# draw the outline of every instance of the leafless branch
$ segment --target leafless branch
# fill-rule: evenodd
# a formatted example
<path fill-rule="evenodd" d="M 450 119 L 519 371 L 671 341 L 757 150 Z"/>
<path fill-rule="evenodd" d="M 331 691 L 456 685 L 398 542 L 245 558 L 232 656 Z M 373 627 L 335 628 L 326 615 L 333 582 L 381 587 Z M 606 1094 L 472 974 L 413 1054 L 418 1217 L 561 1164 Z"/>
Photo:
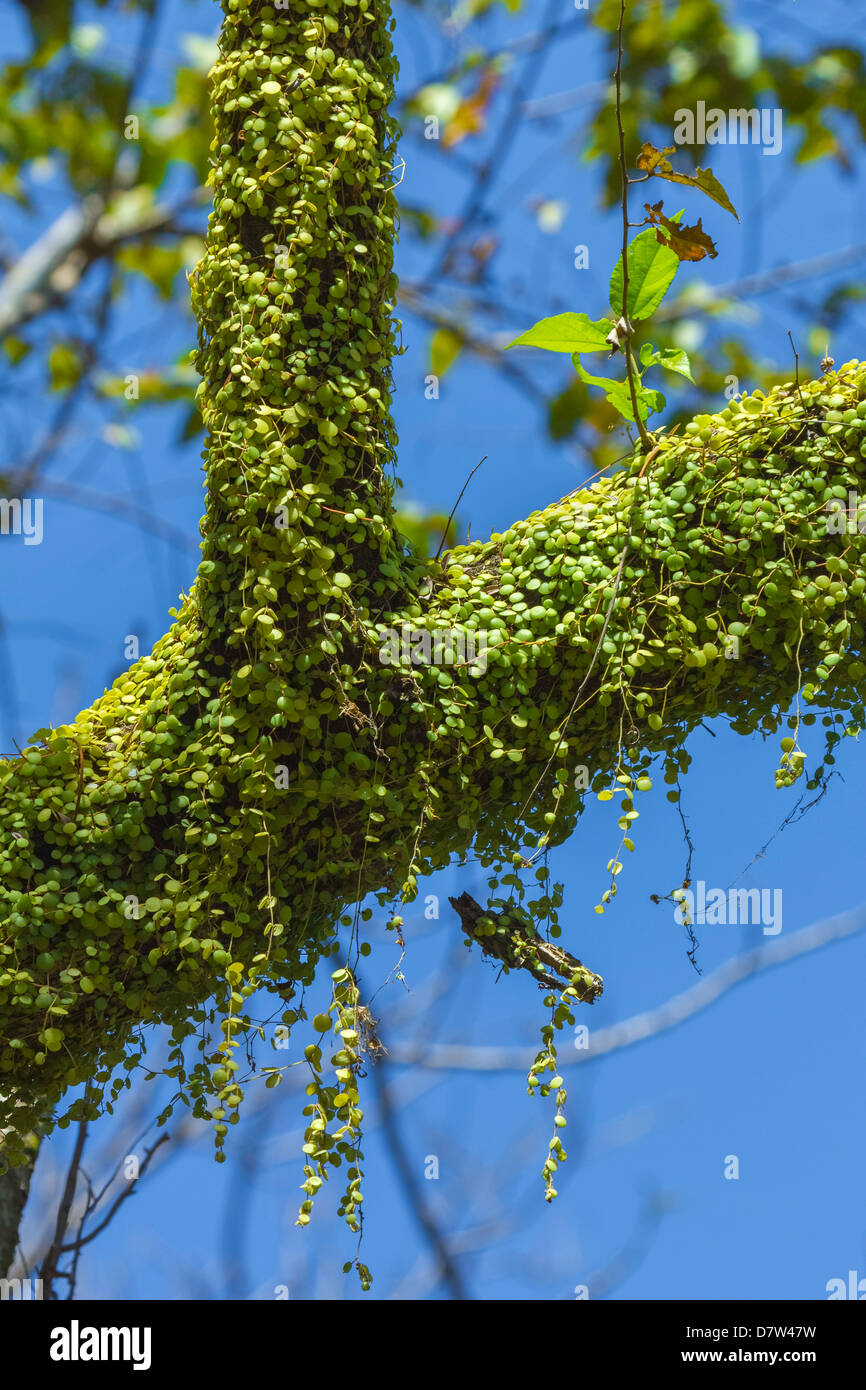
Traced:
<path fill-rule="evenodd" d="M 75 1240 L 62 1244 L 59 1248 L 59 1253 L 78 1252 L 98 1236 L 109 1224 L 123 1203 L 131 1196 L 157 1150 L 171 1138 L 165 1131 L 154 1144 L 145 1153 L 145 1157 L 139 1166 L 138 1177 L 129 1180 L 124 1188 L 115 1199 L 102 1221 L 85 1235 L 79 1233 Z"/>
<path fill-rule="evenodd" d="M 455 1300 L 464 1301 L 470 1297 L 461 1272 L 454 1259 L 448 1244 L 431 1212 L 403 1142 L 387 1078 L 387 1063 L 380 1062 L 370 1068 L 372 1083 L 376 1092 L 388 1154 L 397 1172 L 415 1218 L 437 1259 L 442 1278 Z"/>
<path fill-rule="evenodd" d="M 758 974 L 858 934 L 866 928 L 866 907 L 862 907 L 804 928 L 735 957 L 701 980 L 699 984 L 673 997 L 657 1009 L 638 1014 L 617 1024 L 591 1032 L 588 1050 L 559 1055 L 558 1064 L 565 1067 L 586 1063 L 669 1032 L 715 1003 L 736 986 Z M 389 1049 L 392 1063 L 444 1070 L 483 1072 L 516 1070 L 527 1071 L 535 1053 L 531 1048 L 454 1044 L 394 1044 Z"/>
<path fill-rule="evenodd" d="M 710 287 L 710 298 L 715 301 L 744 299 L 763 294 L 786 285 L 808 280 L 857 264 L 866 258 L 866 242 L 860 242 L 823 255 L 783 265 L 733 281 Z M 694 300 L 682 297 L 662 306 L 656 311 L 655 320 L 675 320 L 695 311 Z"/>
<path fill-rule="evenodd" d="M 86 1119 L 79 1122 L 75 1145 L 68 1169 L 63 1191 L 58 1209 L 53 1239 L 40 1267 L 40 1277 L 42 1281 L 44 1299 L 52 1298 L 54 1280 L 58 1277 L 58 1264 L 63 1247 L 62 1242 L 68 1224 L 70 1211 L 77 1186 L 79 1171 L 87 1136 L 88 1123 Z"/>
<path fill-rule="evenodd" d="M 132 522 L 148 532 L 166 540 L 179 549 L 191 554 L 198 555 L 199 544 L 184 531 L 136 504 L 120 498 L 97 492 L 58 480 L 47 480 L 43 478 L 39 482 L 40 491 L 46 496 L 53 496 L 59 499 Z M 20 475 L 10 474 L 8 478 L 8 487 L 16 496 L 20 489 Z"/>
<path fill-rule="evenodd" d="M 194 206 L 206 206 L 209 190 L 199 190 L 171 205 L 157 203 L 131 217 L 109 210 L 111 194 L 91 194 L 76 206 L 66 209 L 47 230 L 14 264 L 0 283 L 0 337 L 13 333 L 43 312 L 62 306 L 95 263 L 113 256 L 123 244 L 173 230 L 178 215 Z"/>

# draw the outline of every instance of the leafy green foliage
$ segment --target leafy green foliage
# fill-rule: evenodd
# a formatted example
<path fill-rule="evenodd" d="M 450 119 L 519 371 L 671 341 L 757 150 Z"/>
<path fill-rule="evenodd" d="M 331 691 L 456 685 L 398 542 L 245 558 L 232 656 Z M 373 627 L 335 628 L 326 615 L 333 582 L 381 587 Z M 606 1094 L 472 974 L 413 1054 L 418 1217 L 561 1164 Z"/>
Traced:
<path fill-rule="evenodd" d="M 588 373 L 582 365 L 578 353 L 573 356 L 573 364 L 580 378 L 584 383 L 600 387 L 604 392 L 607 399 L 619 412 L 624 419 L 634 421 L 634 413 L 628 381 L 618 381 Z M 650 413 L 659 413 L 664 407 L 666 402 L 661 393 L 645 387 L 638 380 L 635 391 L 638 410 L 641 420 L 646 420 Z"/>
<path fill-rule="evenodd" d="M 681 349 L 669 348 L 658 351 L 654 349 L 650 343 L 645 343 L 641 346 L 639 357 L 642 366 L 647 367 L 654 365 L 661 365 L 670 371 L 686 377 L 693 382 L 688 355 Z"/>
<path fill-rule="evenodd" d="M 637 235 L 631 242 L 628 249 L 628 282 L 627 313 L 629 320 L 648 319 L 660 305 L 671 285 L 679 267 L 679 258 L 667 247 L 659 243 L 654 232 L 647 230 Z M 623 298 L 623 263 L 621 255 L 611 276 L 609 296 L 610 307 L 617 315 L 622 312 Z"/>
<path fill-rule="evenodd" d="M 673 219 L 664 218 L 660 203 L 654 207 L 646 206 L 652 226 L 637 234 L 626 247 L 626 260 L 621 253 L 610 278 L 609 300 L 612 319 L 591 321 L 585 313 L 566 313 L 542 320 L 508 346 L 535 346 L 546 350 L 571 353 L 573 365 L 582 382 L 602 388 L 608 402 L 629 422 L 644 424 L 651 414 L 660 412 L 667 404 L 662 394 L 645 386 L 631 348 L 635 325 L 653 315 L 668 293 L 682 259 L 700 259 L 710 247 L 713 256 L 716 250 L 700 227 L 681 228 L 681 212 Z M 711 170 L 699 171 L 697 178 L 674 172 L 665 156 L 673 150 L 660 151 L 645 143 L 636 163 L 650 175 L 654 174 L 698 188 L 737 215 Z M 627 363 L 628 381 L 616 381 L 588 373 L 580 361 L 580 353 L 605 351 L 609 347 L 612 356 L 622 349 Z M 683 349 L 669 347 L 658 352 L 645 342 L 640 348 L 640 362 L 645 370 L 657 364 L 693 380 L 689 358 Z"/>
<path fill-rule="evenodd" d="M 584 313 L 563 313 L 549 318 L 543 319 L 507 346 L 534 346 L 547 350 L 567 353 L 605 351 L 611 346 L 608 341 L 611 325 L 609 320 L 592 321 Z"/>

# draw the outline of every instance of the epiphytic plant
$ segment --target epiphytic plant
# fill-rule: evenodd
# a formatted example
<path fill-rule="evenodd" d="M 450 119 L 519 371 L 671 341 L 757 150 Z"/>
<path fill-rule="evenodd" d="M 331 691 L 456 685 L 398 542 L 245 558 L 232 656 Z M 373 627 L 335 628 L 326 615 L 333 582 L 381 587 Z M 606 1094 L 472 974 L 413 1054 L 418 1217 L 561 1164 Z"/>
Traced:
<path fill-rule="evenodd" d="M 636 225 L 629 221 L 629 189 L 654 177 L 701 191 L 736 217 L 736 209 L 711 169 L 697 168 L 694 174 L 674 170 L 668 157 L 675 149 L 674 145 L 660 150 L 645 141 L 634 163 L 641 175 L 633 178 L 628 171 L 622 115 L 623 28 L 626 10 L 625 0 L 621 0 L 615 87 L 621 185 L 622 250 L 611 277 L 609 293 L 610 318 L 593 320 L 585 313 L 565 313 L 543 319 L 512 342 L 509 347 L 530 346 L 570 354 L 578 377 L 587 384 L 601 388 L 611 405 L 636 426 L 644 449 L 652 447 L 645 425 L 649 416 L 666 408 L 663 393 L 644 386 L 643 375 L 656 365 L 692 380 L 688 356 L 682 349 L 670 348 L 658 352 L 648 341 L 641 346 L 639 368 L 632 346 L 635 322 L 649 319 L 660 306 L 674 280 L 681 261 L 694 262 L 717 255 L 716 246 L 703 229 L 701 219 L 691 226 L 682 224 L 682 211 L 669 218 L 664 214 L 663 201 L 645 205 L 646 217 Z M 590 375 L 581 363 L 581 353 L 607 352 L 611 358 L 620 351 L 625 359 L 626 381 Z M 647 228 L 629 241 L 629 233 L 634 225 Z"/>

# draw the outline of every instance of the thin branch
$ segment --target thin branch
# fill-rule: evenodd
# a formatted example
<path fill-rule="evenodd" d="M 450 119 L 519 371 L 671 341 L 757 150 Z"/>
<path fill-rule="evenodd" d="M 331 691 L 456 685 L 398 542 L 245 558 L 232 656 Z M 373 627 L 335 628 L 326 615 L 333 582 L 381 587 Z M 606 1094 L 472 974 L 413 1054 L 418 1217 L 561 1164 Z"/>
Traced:
<path fill-rule="evenodd" d="M 484 455 L 471 471 L 466 480 L 456 501 L 453 506 L 443 531 L 442 537 L 434 559 L 438 560 L 446 540 L 449 528 L 461 500 L 471 480 L 474 475 L 486 460 L 488 456 Z"/>
<path fill-rule="evenodd" d="M 169 1141 L 170 1135 L 165 1131 L 154 1144 L 148 1149 L 140 1166 L 138 1176 L 128 1181 L 126 1186 L 115 1200 L 102 1221 L 84 1236 L 80 1235 L 74 1240 L 60 1246 L 58 1253 L 78 1252 L 100 1234 L 108 1225 L 124 1202 L 131 1196 L 157 1150 L 165 1143 Z"/>
<path fill-rule="evenodd" d="M 481 336 L 477 330 L 469 327 L 446 310 L 430 304 L 420 297 L 416 291 L 404 283 L 398 289 L 397 298 L 412 313 L 435 328 L 443 328 L 460 338 L 462 346 L 480 358 L 492 364 L 535 404 L 545 407 L 550 403 L 548 397 L 520 367 L 506 358 L 499 343 Z"/>
<path fill-rule="evenodd" d="M 601 977 L 586 968 L 581 961 L 559 946 L 543 938 L 530 922 L 512 912 L 485 911 L 478 902 L 467 893 L 462 893 L 459 898 L 449 897 L 449 902 L 460 918 L 463 932 L 480 946 L 483 953 L 501 961 L 507 969 L 524 969 L 546 989 L 561 990 L 569 986 L 576 987 L 580 1001 L 593 1002 L 604 991 Z M 490 936 L 479 930 L 479 919 L 490 918 L 500 929 Z"/>
<path fill-rule="evenodd" d="M 446 240 L 424 281 L 425 287 L 440 280 L 448 271 L 459 239 L 474 224 L 482 210 L 489 187 L 495 175 L 503 167 L 508 150 L 520 127 L 520 110 L 529 96 L 545 52 L 546 40 L 558 29 L 553 19 L 560 6 L 560 0 L 548 0 L 538 43 L 529 49 L 529 55 L 519 79 L 513 87 L 509 103 L 489 152 L 479 168 L 478 174 L 456 222 L 455 229 Z"/>
<path fill-rule="evenodd" d="M 621 0 L 621 5 L 617 36 L 617 63 L 615 72 L 616 106 L 621 184 L 622 236 L 622 317 L 625 327 L 624 351 L 628 382 L 635 422 L 644 451 L 648 453 L 652 447 L 652 441 L 639 411 L 635 380 L 636 370 L 631 344 L 628 308 L 629 275 L 628 264 L 628 240 L 629 226 L 628 200 L 629 180 L 625 149 L 625 139 L 622 118 L 622 80 L 623 34 L 626 10 L 626 0 Z"/>
<path fill-rule="evenodd" d="M 39 479 L 39 491 L 48 496 L 53 496 L 72 504 L 85 507 L 132 522 L 154 535 L 166 540 L 179 549 L 198 556 L 200 546 L 186 532 L 134 503 L 57 480 Z M 8 480 L 10 491 L 15 489 L 19 475 L 11 474 Z"/>
<path fill-rule="evenodd" d="M 414 1216 L 437 1258 L 442 1279 L 450 1290 L 453 1300 L 467 1301 L 470 1297 L 461 1272 L 455 1262 L 445 1239 L 429 1209 L 408 1154 L 404 1146 L 386 1076 L 387 1063 L 379 1062 L 369 1070 L 376 1092 L 388 1153 L 396 1169 Z"/>
<path fill-rule="evenodd" d="M 93 264 L 112 255 L 125 243 L 172 230 L 178 214 L 194 206 L 205 206 L 210 190 L 200 189 L 173 205 L 157 204 L 144 210 L 133 219 L 121 218 L 107 211 L 112 193 L 120 190 L 116 188 L 109 193 L 89 195 L 77 206 L 66 209 L 34 244 L 24 252 L 0 283 L 0 337 L 11 334 L 40 314 L 61 305 L 79 285 Z"/>
<path fill-rule="evenodd" d="M 55 448 L 62 442 L 65 430 L 69 427 L 98 362 L 100 351 L 107 335 L 113 300 L 113 269 L 109 265 L 104 285 L 93 319 L 93 326 L 90 341 L 83 345 L 81 356 L 81 371 L 75 384 L 60 401 L 46 435 L 23 463 L 16 475 L 17 485 L 21 496 L 28 495 L 39 473 Z"/>
<path fill-rule="evenodd" d="M 587 19 L 579 16 L 547 24 L 538 31 L 520 36 L 515 39 L 484 52 L 483 61 L 487 63 L 507 55 L 530 54 L 545 48 L 552 42 L 568 36 L 582 28 L 585 32 Z M 408 104 L 422 91 L 429 86 L 453 81 L 457 68 L 452 64 L 445 68 L 441 68 L 425 78 L 404 98 L 404 103 Z"/>
<path fill-rule="evenodd" d="M 590 1034 L 590 1047 L 585 1051 L 575 1051 L 573 1055 L 560 1054 L 557 1064 L 561 1067 L 587 1063 L 668 1032 L 709 1007 L 738 985 L 760 973 L 854 936 L 866 929 L 866 905 L 854 910 L 801 929 L 786 938 L 779 938 L 761 947 L 737 956 L 701 980 L 699 984 L 673 997 L 657 1009 L 645 1012 Z M 533 1049 L 519 1047 L 500 1048 L 477 1045 L 424 1043 L 420 1045 L 395 1044 L 389 1050 L 392 1063 L 444 1070 L 483 1072 L 526 1071 L 533 1059 Z"/>
<path fill-rule="evenodd" d="M 866 242 L 861 242 L 821 256 L 787 264 L 733 281 L 709 287 L 714 301 L 743 299 L 766 293 L 783 286 L 822 276 L 836 270 L 857 264 L 866 258 Z M 661 306 L 656 314 L 656 320 L 675 320 L 686 314 L 694 313 L 694 301 L 683 301 L 682 295 L 679 300 Z"/>
<path fill-rule="evenodd" d="M 62 1241 L 68 1224 L 70 1210 L 74 1199 L 80 1165 L 87 1137 L 88 1122 L 85 1118 L 79 1124 L 75 1144 L 58 1210 L 53 1239 L 40 1268 L 40 1276 L 43 1286 L 43 1298 L 51 1299 L 53 1284 L 58 1274 L 58 1263 L 63 1246 Z"/>

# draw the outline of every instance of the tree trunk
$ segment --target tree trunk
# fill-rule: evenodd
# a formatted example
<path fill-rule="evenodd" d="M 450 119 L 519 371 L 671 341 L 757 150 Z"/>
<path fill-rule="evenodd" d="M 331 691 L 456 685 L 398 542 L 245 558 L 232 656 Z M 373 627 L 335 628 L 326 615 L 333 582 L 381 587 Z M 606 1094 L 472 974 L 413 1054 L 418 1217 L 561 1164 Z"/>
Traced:
<path fill-rule="evenodd" d="M 38 1142 L 34 1139 L 22 1164 L 0 1173 L 0 1277 L 5 1277 L 12 1269 L 19 1237 L 19 1228 L 29 1193 L 30 1183 L 38 1151 Z"/>

